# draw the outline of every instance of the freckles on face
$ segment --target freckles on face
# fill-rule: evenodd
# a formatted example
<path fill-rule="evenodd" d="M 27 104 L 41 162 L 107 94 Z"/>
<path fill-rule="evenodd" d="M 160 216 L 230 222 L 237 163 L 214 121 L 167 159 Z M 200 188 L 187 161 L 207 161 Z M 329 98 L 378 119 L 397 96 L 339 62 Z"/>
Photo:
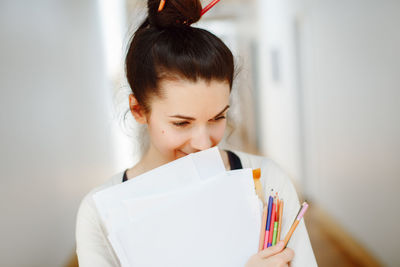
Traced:
<path fill-rule="evenodd" d="M 164 96 L 162 98 L 156 97 L 151 104 L 151 113 L 148 123 L 148 128 L 150 136 L 151 144 L 156 151 L 166 160 L 170 161 L 189 154 L 215 146 L 220 142 L 224 135 L 226 124 L 226 115 L 229 105 L 230 88 L 228 83 L 217 81 L 206 82 L 201 80 L 194 82 L 183 80 L 176 80 L 174 81 L 163 81 L 160 86 Z"/>

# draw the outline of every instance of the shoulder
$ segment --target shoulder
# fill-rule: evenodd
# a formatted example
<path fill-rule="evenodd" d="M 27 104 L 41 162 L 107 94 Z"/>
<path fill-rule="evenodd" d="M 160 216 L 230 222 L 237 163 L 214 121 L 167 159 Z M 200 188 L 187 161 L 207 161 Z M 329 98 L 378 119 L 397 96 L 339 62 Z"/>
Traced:
<path fill-rule="evenodd" d="M 81 213 L 88 212 L 90 211 L 88 210 L 92 210 L 96 207 L 95 206 L 93 199 L 93 195 L 97 192 L 117 184 L 121 184 L 123 176 L 123 172 L 119 172 L 113 176 L 101 185 L 94 188 L 88 193 L 85 195 L 80 204 L 79 210 L 78 213 L 78 219 L 80 215 L 84 215 Z"/>
<path fill-rule="evenodd" d="M 88 193 L 85 196 L 82 200 L 81 202 L 80 209 L 86 206 L 93 206 L 94 204 L 93 199 L 93 195 L 97 192 L 112 186 L 118 184 L 122 182 L 123 174 L 123 172 L 120 172 L 114 175 L 109 179 L 101 185 L 94 188 Z"/>
<path fill-rule="evenodd" d="M 97 212 L 93 198 L 93 195 L 97 192 L 106 188 L 110 187 L 114 185 L 122 182 L 123 172 L 121 172 L 116 174 L 106 181 L 106 182 L 99 186 L 94 188 L 90 192 L 85 195 L 80 204 L 78 211 L 76 225 L 76 234 L 78 240 L 80 233 L 80 229 L 86 228 L 81 226 L 90 224 L 90 225 L 98 227 L 98 230 L 102 230 L 99 214 Z"/>
<path fill-rule="evenodd" d="M 263 156 L 256 155 L 240 151 L 232 150 L 232 152 L 236 154 L 240 159 L 244 168 L 262 168 L 270 170 L 278 171 L 282 171 L 282 168 L 272 160 L 270 158 Z"/>
<path fill-rule="evenodd" d="M 106 237 L 107 235 L 104 225 L 102 224 L 93 199 L 94 194 L 99 191 L 122 182 L 123 173 L 121 172 L 113 176 L 101 185 L 91 190 L 81 201 L 76 220 L 76 250 L 80 266 L 93 266 L 94 261 L 96 266 L 115 266 L 117 260 Z"/>
<path fill-rule="evenodd" d="M 234 153 L 239 157 L 242 163 L 244 169 L 245 168 L 250 168 L 254 169 L 257 168 L 261 168 L 262 173 L 262 177 L 273 179 L 278 179 L 289 180 L 290 182 L 290 179 L 283 169 L 276 163 L 274 161 L 267 157 L 256 155 L 251 154 L 239 151 L 231 151 Z"/>
<path fill-rule="evenodd" d="M 266 193 L 271 191 L 278 192 L 283 197 L 291 199 L 296 203 L 298 203 L 297 193 L 291 179 L 284 169 L 271 159 L 267 157 L 255 155 L 239 151 L 232 151 L 239 157 L 242 163 L 243 168 L 250 168 L 254 169 L 259 168 L 261 169 L 261 182 Z"/>

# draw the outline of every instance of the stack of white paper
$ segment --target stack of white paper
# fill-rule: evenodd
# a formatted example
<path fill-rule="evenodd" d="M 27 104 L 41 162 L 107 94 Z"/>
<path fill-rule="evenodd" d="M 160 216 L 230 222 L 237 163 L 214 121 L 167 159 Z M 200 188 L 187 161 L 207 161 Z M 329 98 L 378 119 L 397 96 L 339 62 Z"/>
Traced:
<path fill-rule="evenodd" d="M 93 195 L 96 205 L 108 231 L 108 237 L 123 267 L 128 266 L 172 266 L 176 267 L 183 266 L 203 267 L 244 266 L 250 256 L 257 252 L 261 218 L 260 203 L 255 192 L 251 169 L 245 169 L 226 172 L 217 147 L 197 153 L 192 154 L 160 167 L 126 182 L 101 191 Z"/>

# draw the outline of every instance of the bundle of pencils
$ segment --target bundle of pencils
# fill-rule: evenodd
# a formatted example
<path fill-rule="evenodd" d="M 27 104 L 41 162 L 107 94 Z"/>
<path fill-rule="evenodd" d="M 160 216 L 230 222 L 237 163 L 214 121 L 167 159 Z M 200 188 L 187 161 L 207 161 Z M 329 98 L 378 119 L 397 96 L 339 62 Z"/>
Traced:
<path fill-rule="evenodd" d="M 277 191 L 274 196 L 273 189 L 268 199 L 268 203 L 265 203 L 264 195 L 261 184 L 260 180 L 261 174 L 260 169 L 255 169 L 257 170 L 253 170 L 253 178 L 255 183 L 255 187 L 257 195 L 259 196 L 263 203 L 263 213 L 260 234 L 259 247 L 259 251 L 260 251 L 274 245 L 280 241 L 283 215 L 284 200 L 279 198 Z M 289 231 L 285 237 L 284 242 L 285 248 L 298 224 L 302 218 L 308 207 L 308 203 L 304 202 L 301 207 Z"/>
<path fill-rule="evenodd" d="M 275 245 L 280 239 L 281 232 L 282 218 L 284 202 L 283 199 L 279 199 L 278 192 L 274 197 L 272 191 L 268 201 L 268 205 L 264 205 L 262 221 L 262 225 L 260 233 L 259 251 L 271 246 Z"/>

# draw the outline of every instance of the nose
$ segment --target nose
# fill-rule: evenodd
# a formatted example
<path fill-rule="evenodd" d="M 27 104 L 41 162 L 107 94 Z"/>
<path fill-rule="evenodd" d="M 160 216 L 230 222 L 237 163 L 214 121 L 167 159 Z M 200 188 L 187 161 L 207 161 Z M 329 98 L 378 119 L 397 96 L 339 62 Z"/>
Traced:
<path fill-rule="evenodd" d="M 207 149 L 212 147 L 213 145 L 212 139 L 210 134 L 208 131 L 207 127 L 200 127 L 194 131 L 192 135 L 190 144 L 191 144 L 192 149 L 199 151 Z"/>

